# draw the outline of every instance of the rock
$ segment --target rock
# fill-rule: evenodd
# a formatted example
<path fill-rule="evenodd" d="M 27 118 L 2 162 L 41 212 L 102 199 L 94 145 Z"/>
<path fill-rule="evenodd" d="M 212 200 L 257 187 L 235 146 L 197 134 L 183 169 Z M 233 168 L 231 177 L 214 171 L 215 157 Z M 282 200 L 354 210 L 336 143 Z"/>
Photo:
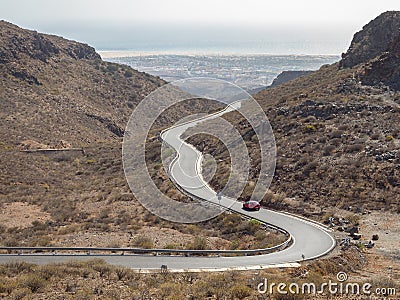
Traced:
<path fill-rule="evenodd" d="M 349 231 L 350 236 L 356 236 L 354 235 L 358 234 L 359 230 L 358 226 L 353 226 Z"/>
<path fill-rule="evenodd" d="M 94 48 L 87 45 L 88 44 L 74 43 L 71 48 L 66 51 L 72 58 L 79 59 L 101 59 L 99 55 L 99 54 L 96 53 Z"/>
<path fill-rule="evenodd" d="M 379 235 L 378 234 L 374 234 L 372 237 L 372 241 L 375 241 L 379 240 Z"/>
<path fill-rule="evenodd" d="M 389 11 L 382 14 L 363 27 L 361 31 L 357 32 L 354 36 L 348 51 L 342 55 L 342 59 L 339 65 L 343 68 L 351 68 L 361 63 L 365 63 L 373 59 L 387 51 L 399 37 L 400 19 L 400 11 Z"/>
<path fill-rule="evenodd" d="M 383 84 L 394 90 L 400 90 L 400 36 L 393 43 L 387 50 L 387 51 L 370 62 L 365 66 L 364 71 L 360 76 L 362 84 L 369 85 L 373 86 Z"/>
<path fill-rule="evenodd" d="M 356 76 L 362 84 L 373 86 L 386 86 L 394 90 L 400 90 L 400 12 L 396 11 L 390 11 L 382 14 L 372 21 L 363 27 L 363 29 L 355 34 L 350 47 L 346 53 L 342 55 L 342 59 L 340 62 L 340 68 L 349 68 L 363 64 L 361 70 L 357 71 Z"/>
<path fill-rule="evenodd" d="M 41 85 L 41 83 L 36 76 L 29 74 L 27 70 L 25 69 L 21 69 L 19 70 L 11 70 L 11 75 L 23 81 L 25 81 L 29 83 L 30 84 Z"/>
<path fill-rule="evenodd" d="M 356 240 L 360 240 L 361 238 L 361 234 L 357 233 L 354 233 L 352 236 L 353 239 Z"/>
<path fill-rule="evenodd" d="M 374 243 L 371 239 L 366 245 L 365 243 L 365 247 L 368 248 L 373 248 L 375 244 Z"/>
<path fill-rule="evenodd" d="M 114 134 L 119 137 L 123 137 L 124 133 L 124 129 L 123 129 L 120 127 L 113 121 L 105 117 L 92 114 L 86 114 L 87 116 L 96 120 L 106 125 L 106 128 Z"/>
<path fill-rule="evenodd" d="M 33 140 L 23 140 L 19 145 L 19 149 L 22 150 L 34 150 L 43 149 L 47 149 L 51 148 L 49 146 L 38 142 Z"/>
<path fill-rule="evenodd" d="M 72 146 L 69 142 L 62 140 L 53 148 L 58 149 L 67 149 L 72 148 Z"/>
<path fill-rule="evenodd" d="M 378 161 L 387 161 L 394 160 L 397 156 L 397 150 L 392 150 L 394 151 L 387 152 L 380 154 L 375 155 L 375 160 Z"/>

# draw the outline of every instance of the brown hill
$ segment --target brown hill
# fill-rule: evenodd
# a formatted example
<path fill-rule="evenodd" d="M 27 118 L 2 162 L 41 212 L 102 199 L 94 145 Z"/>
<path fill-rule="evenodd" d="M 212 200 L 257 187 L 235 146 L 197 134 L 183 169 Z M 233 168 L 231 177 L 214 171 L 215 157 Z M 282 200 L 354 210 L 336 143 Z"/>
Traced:
<path fill-rule="evenodd" d="M 26 139 L 33 139 L 45 144 L 53 144 L 65 139 L 75 146 L 85 145 L 98 139 L 112 139 L 122 136 L 124 126 L 133 108 L 144 96 L 164 83 L 162 80 L 134 70 L 128 67 L 102 61 L 92 47 L 58 37 L 25 30 L 6 22 L 0 21 L 0 71 L 2 75 L 0 80 L 1 118 L 6 121 L 0 124 L 1 139 L 14 145 Z"/>
<path fill-rule="evenodd" d="M 293 80 L 301 76 L 303 76 L 311 73 L 313 71 L 283 71 L 275 78 L 270 86 L 273 87 L 283 84 L 291 80 Z"/>
<path fill-rule="evenodd" d="M 253 235 L 258 228 L 249 224 L 238 216 L 223 215 L 208 223 L 198 225 L 176 225 L 162 220 L 145 210 L 134 198 L 127 185 L 122 167 L 121 150 L 122 135 L 127 121 L 134 108 L 149 93 L 165 83 L 160 79 L 134 70 L 129 67 L 102 61 L 94 49 L 86 45 L 58 37 L 25 30 L 2 20 L 0 24 L 0 82 L 0 178 L 0 245 L 130 246 L 141 247 L 234 247 L 263 247 L 263 243 L 273 244 L 280 241 L 280 235 L 263 231 L 256 241 Z M 159 148 L 155 133 L 172 122 L 193 112 L 207 112 L 216 108 L 211 102 L 193 100 L 167 110 L 155 123 L 149 139 L 155 142 L 149 148 L 149 163 L 160 166 Z M 237 240 L 240 234 L 241 243 L 227 241 Z M 157 179 L 165 183 L 166 176 Z M 164 237 L 158 234 L 163 227 Z M 178 193 L 169 187 L 170 193 Z M 232 229 L 231 222 L 237 226 Z M 207 233 L 208 239 L 202 238 Z"/>
<path fill-rule="evenodd" d="M 391 32 L 390 41 L 396 42 L 392 25 L 400 23 L 400 12 L 391 12 L 384 14 L 366 26 L 364 30 L 356 35 L 348 54 L 341 62 L 328 66 L 324 66 L 319 70 L 279 86 L 259 92 L 255 97 L 265 110 L 274 130 L 278 150 L 276 171 L 271 187 L 271 193 L 264 200 L 265 205 L 276 208 L 323 216 L 326 209 L 333 207 L 363 211 L 374 209 L 385 209 L 400 212 L 400 144 L 399 140 L 400 94 L 395 91 L 383 75 L 387 72 L 386 68 L 396 69 L 399 64 L 389 65 L 395 55 L 386 52 L 389 46 L 396 50 L 399 44 L 388 42 L 381 50 L 376 50 L 373 38 L 370 47 L 375 51 L 366 51 L 366 57 L 359 56 L 361 49 L 369 49 L 369 43 L 360 37 L 369 36 L 371 30 L 375 37 Z M 219 171 L 211 183 L 217 189 L 221 189 L 227 179 L 229 167 L 224 159 L 228 154 L 222 145 L 210 147 L 214 139 L 208 138 L 208 144 L 202 135 L 189 140 L 206 152 L 217 155 L 220 160 Z M 242 133 L 251 152 L 257 154 L 254 133 L 240 117 L 232 113 L 226 116 Z M 250 180 L 254 182 L 258 178 L 257 163 L 253 164 L 250 174 Z M 365 82 L 371 78 L 365 75 L 373 73 L 379 85 L 369 86 Z M 242 196 L 245 200 L 251 194 L 251 187 L 247 187 Z M 350 60 L 356 65 L 351 68 L 343 67 Z M 258 156 L 254 154 L 251 161 L 257 162 Z M 380 60 L 375 58 L 388 56 L 387 60 Z M 364 73 L 369 67 L 370 73 Z"/>
<path fill-rule="evenodd" d="M 124 127 L 134 107 L 148 94 L 164 83 L 161 79 L 134 70 L 128 67 L 102 61 L 93 48 L 83 44 L 57 37 L 23 29 L 1 20 L 0 25 L 0 116 L 0 163 L 1 167 L 0 182 L 0 207 L 6 208 L 9 215 L 15 214 L 6 203 L 25 203 L 25 217 L 37 222 L 27 228 L 13 229 L 12 234 L 5 229 L 19 225 L 1 220 L 0 225 L 0 243 L 12 245 L 16 243 L 39 244 L 47 244 L 56 239 L 59 228 L 72 224 L 79 224 L 76 230 L 84 232 L 84 226 L 93 230 L 100 227 L 98 220 L 100 212 L 112 211 L 112 206 L 102 202 L 101 209 L 95 208 L 98 201 L 109 201 L 111 196 L 115 200 L 134 200 L 126 185 L 122 169 L 120 143 Z M 44 227 L 43 220 L 32 218 L 31 210 L 37 206 L 51 218 Z M 50 151 L 39 150 L 51 148 L 79 148 L 78 151 Z M 36 152 L 20 152 L 21 149 L 36 150 Z M 108 226 L 106 222 L 102 230 Z M 84 151 L 79 151 L 83 146 Z M 126 215 L 122 213 L 118 217 Z"/>

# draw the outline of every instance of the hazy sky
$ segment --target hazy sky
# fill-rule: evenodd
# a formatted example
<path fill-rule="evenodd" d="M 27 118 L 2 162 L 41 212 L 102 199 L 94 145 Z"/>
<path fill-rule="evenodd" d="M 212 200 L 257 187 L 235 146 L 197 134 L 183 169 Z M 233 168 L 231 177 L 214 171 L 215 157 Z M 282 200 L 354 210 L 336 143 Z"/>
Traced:
<path fill-rule="evenodd" d="M 1 0 L 0 9 L 0 18 L 17 24 L 23 27 L 60 35 L 73 39 L 86 42 L 100 50 L 142 50 L 183 49 L 217 49 L 274 53 L 305 53 L 338 54 L 346 50 L 354 32 L 381 13 L 388 10 L 400 10 L 400 0 L 325 0 L 273 0 L 204 0 L 198 1 L 184 0 L 36 0 Z"/>

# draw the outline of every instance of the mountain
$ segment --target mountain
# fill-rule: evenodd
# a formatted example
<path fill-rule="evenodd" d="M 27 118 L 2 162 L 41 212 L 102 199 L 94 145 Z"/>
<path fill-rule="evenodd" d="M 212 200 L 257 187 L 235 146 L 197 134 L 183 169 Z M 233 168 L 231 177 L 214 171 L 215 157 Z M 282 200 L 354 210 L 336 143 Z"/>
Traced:
<path fill-rule="evenodd" d="M 365 63 L 383 54 L 387 51 L 391 49 L 398 39 L 400 34 L 400 11 L 389 11 L 382 14 L 364 26 L 361 31 L 357 32 L 352 39 L 351 44 L 347 52 L 342 55 L 341 66 L 345 68 L 353 67 L 361 63 Z"/>
<path fill-rule="evenodd" d="M 2 244 L 50 244 L 49 240 L 61 244 L 76 245 L 77 241 L 65 241 L 67 235 L 57 233 L 64 225 L 93 239 L 93 232 L 111 232 L 117 236 L 123 234 L 122 228 L 134 228 L 136 223 L 151 224 L 156 218 L 145 211 L 134 198 L 125 181 L 121 159 L 121 137 L 129 116 L 138 103 L 149 93 L 165 83 L 160 79 L 124 66 L 102 61 L 93 49 L 87 45 L 23 29 L 2 20 L 0 24 L 0 87 L 0 115 L 3 121 L 0 125 L 0 205 L 11 212 L 10 203 L 27 203 L 32 213 L 28 215 L 30 222 L 48 220 L 46 230 L 37 224 L 37 228 L 19 229 L 12 235 L 0 228 L 0 240 Z M 373 58 L 347 68 L 342 62 L 327 66 L 309 74 L 257 93 L 255 97 L 266 112 L 274 130 L 278 152 L 276 174 L 265 202 L 268 206 L 321 217 L 325 209 L 333 207 L 346 208 L 399 210 L 399 193 L 399 93 L 383 82 L 367 86 L 365 71 L 369 65 L 378 80 L 384 80 L 378 75 L 383 71 L 375 59 L 389 54 L 385 51 Z M 254 182 L 257 177 L 257 148 L 253 133 L 242 118 L 232 113 L 225 116 L 244 136 L 254 158 L 249 180 Z M 217 153 L 217 161 L 222 165 L 211 183 L 218 188 L 228 173 L 225 159 L 228 155 L 223 147 L 207 145 L 207 138 L 194 138 L 192 143 L 212 154 Z M 178 118 L 179 109 L 183 116 L 197 106 L 187 105 L 166 113 L 158 125 L 161 129 Z M 36 148 L 83 148 L 84 152 L 24 152 L 19 150 Z M 149 149 L 150 157 L 157 156 L 157 144 L 153 143 Z M 154 177 L 165 186 L 165 176 L 155 173 Z M 249 197 L 250 185 L 242 196 Z M 0 223 L 8 229 L 12 225 Z M 176 190 L 170 189 L 170 194 L 176 194 Z"/>
<path fill-rule="evenodd" d="M 342 68 L 362 67 L 357 73 L 359 78 L 363 84 L 370 85 L 374 85 L 383 84 L 394 90 L 400 90 L 400 12 L 396 11 L 389 11 L 379 16 L 363 27 L 363 29 L 355 34 L 349 49 L 342 57 L 340 64 Z"/>
<path fill-rule="evenodd" d="M 64 139 L 74 146 L 85 145 L 98 139 L 111 139 L 121 137 L 125 125 L 133 107 L 146 95 L 164 83 L 161 79 L 134 70 L 128 67 L 102 61 L 100 57 L 91 46 L 60 38 L 23 29 L 1 20 L 0 25 L 0 71 L 2 75 L 0 82 L 2 88 L 0 92 L 1 104 L 0 117 L 5 121 L 0 124 L 1 139 L 14 145 L 28 139 L 32 139 L 44 144 L 54 144 Z"/>
<path fill-rule="evenodd" d="M 114 200 L 135 201 L 125 182 L 121 159 L 121 140 L 127 120 L 135 106 L 149 93 L 166 83 L 160 79 L 127 67 L 103 61 L 92 47 L 59 37 L 26 30 L 2 20 L 0 26 L 0 125 L 0 209 L 8 215 L 0 215 L 0 243 L 4 245 L 23 244 L 27 245 L 59 243 L 63 244 L 63 236 L 57 233 L 59 228 L 73 224 L 79 224 L 76 231 L 85 232 L 84 226 L 92 231 L 99 227 L 99 213 L 103 210 L 112 210 L 114 205 L 100 202 L 112 196 Z M 39 149 L 65 149 L 57 152 Z M 13 234 L 7 233 L 7 228 L 15 228 Z M 96 204 L 102 203 L 100 210 L 95 208 Z M 41 230 L 31 224 L 41 224 Z M 116 209 L 116 214 L 125 215 Z"/>
<path fill-rule="evenodd" d="M 270 86 L 270 87 L 274 87 L 295 79 L 301 76 L 303 76 L 311 73 L 313 71 L 283 71 L 275 78 Z"/>
<path fill-rule="evenodd" d="M 280 242 L 279 237 L 253 221 L 244 221 L 234 214 L 224 214 L 205 224 L 171 224 L 149 213 L 134 198 L 125 181 L 121 159 L 121 137 L 127 118 L 140 100 L 165 82 L 159 79 L 124 66 L 103 62 L 91 47 L 61 38 L 29 31 L 3 21 L 0 25 L 0 141 L 0 246 L 83 246 L 128 247 L 203 248 L 213 241 L 216 247 L 262 247 Z M 263 205 L 299 213 L 320 220 L 333 216 L 342 216 L 353 223 L 361 222 L 363 241 L 376 234 L 376 247 L 371 250 L 360 249 L 362 245 L 339 248 L 325 259 L 314 262 L 303 262 L 301 267 L 279 272 L 277 281 L 316 279 L 322 282 L 344 271 L 358 280 L 369 278 L 385 285 L 398 287 L 398 215 L 382 211 L 400 212 L 400 135 L 400 94 L 395 84 L 398 52 L 398 40 L 385 22 L 378 22 L 373 31 L 390 33 L 388 46 L 361 59 L 349 48 L 351 60 L 323 67 L 319 70 L 258 93 L 255 97 L 268 115 L 274 131 L 278 150 L 276 174 Z M 213 297 L 244 297 L 257 294 L 257 285 L 266 277 L 277 274 L 267 269 L 255 276 L 254 271 L 213 274 L 185 274 L 174 278 L 175 283 L 168 282 L 170 274 L 135 274 L 94 261 L 86 263 L 70 263 L 45 267 L 16 263 L 0 266 L 1 275 L 0 294 L 16 298 L 29 297 L 97 297 L 101 294 L 114 298 L 142 297 L 149 290 L 154 297 L 176 295 L 176 290 L 202 298 Z M 195 136 L 191 140 L 198 148 L 215 155 L 218 166 L 212 185 L 221 185 L 229 172 L 226 149 L 206 136 Z M 251 184 L 257 179 L 257 140 L 252 130 L 240 115 L 233 113 L 223 116 L 242 133 L 252 157 Z M 177 109 L 166 113 L 157 126 L 165 127 L 178 117 Z M 193 110 L 193 105 L 179 108 L 183 114 Z M 61 151 L 32 151 L 36 149 L 60 148 Z M 360 220 L 361 214 L 370 210 L 377 210 L 371 214 Z M 252 190 L 248 185 L 242 198 L 247 198 Z M 371 261 L 366 270 L 359 270 L 366 265 L 365 256 Z M 398 12 L 389 12 L 382 16 L 398 16 Z M 165 185 L 165 177 L 156 176 L 158 181 Z M 161 146 L 153 139 L 152 148 Z"/>
<path fill-rule="evenodd" d="M 334 207 L 356 211 L 380 210 L 381 209 L 400 212 L 400 123 L 400 94 L 396 88 L 398 69 L 398 26 L 400 19 L 400 12 L 387 12 L 364 27 L 362 31 L 356 34 L 350 48 L 339 63 L 323 66 L 319 70 L 277 86 L 261 91 L 254 96 L 266 113 L 274 131 L 278 151 L 276 171 L 270 189 L 271 191 L 263 201 L 266 206 L 282 209 L 320 218 L 325 214 L 326 210 Z M 214 138 L 203 136 L 191 137 L 190 142 L 202 150 L 216 156 L 220 164 L 211 183 L 217 190 L 222 189 L 229 172 L 229 162 L 223 159 L 229 154 L 222 145 L 210 147 Z M 232 113 L 225 116 L 244 136 L 247 145 L 250 149 L 252 165 L 249 180 L 254 184 L 258 176 L 257 140 L 246 121 L 239 115 Z M 247 199 L 252 191 L 251 186 L 247 186 L 241 198 Z M 383 40 L 379 37 L 385 37 L 386 44 L 382 45 Z"/>
<path fill-rule="evenodd" d="M 81 244 L 67 235 L 78 231 L 83 236 L 87 235 L 87 244 L 96 242 L 91 240 L 97 235 L 92 232 L 112 232 L 116 237 L 125 234 L 121 229 L 145 223 L 144 219 L 148 214 L 137 202 L 127 186 L 122 166 L 121 149 L 122 136 L 129 117 L 136 106 L 145 96 L 166 83 L 161 79 L 125 66 L 103 61 L 93 48 L 87 45 L 55 36 L 30 31 L 4 21 L 0 21 L 0 152 L 0 210 L 8 214 L 0 214 L 0 244 L 7 245 L 23 244 L 28 245 L 40 245 L 58 244 L 77 245 Z M 159 130 L 192 111 L 210 108 L 202 101 L 194 101 L 166 111 L 155 125 L 155 130 Z M 58 229 L 76 225 L 72 231 L 59 234 Z M 155 216 L 146 219 L 150 225 Z M 8 232 L 8 228 L 14 228 L 13 235 Z"/>

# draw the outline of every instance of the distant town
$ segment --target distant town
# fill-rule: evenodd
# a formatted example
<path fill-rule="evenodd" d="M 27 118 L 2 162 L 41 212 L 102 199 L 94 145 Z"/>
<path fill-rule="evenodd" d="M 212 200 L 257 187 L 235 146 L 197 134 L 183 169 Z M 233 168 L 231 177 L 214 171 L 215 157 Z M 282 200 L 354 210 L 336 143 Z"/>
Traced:
<path fill-rule="evenodd" d="M 270 85 L 275 77 L 283 71 L 292 70 L 316 70 L 321 66 L 325 64 L 329 64 L 339 60 L 338 56 L 319 55 L 321 56 L 309 55 L 247 55 L 180 55 L 162 54 L 160 55 L 140 55 L 124 57 L 109 57 L 105 59 L 109 61 L 128 65 L 138 70 L 143 71 L 169 81 L 192 77 L 210 77 L 222 79 L 236 84 L 241 87 L 249 91 L 253 91 L 261 88 Z"/>

